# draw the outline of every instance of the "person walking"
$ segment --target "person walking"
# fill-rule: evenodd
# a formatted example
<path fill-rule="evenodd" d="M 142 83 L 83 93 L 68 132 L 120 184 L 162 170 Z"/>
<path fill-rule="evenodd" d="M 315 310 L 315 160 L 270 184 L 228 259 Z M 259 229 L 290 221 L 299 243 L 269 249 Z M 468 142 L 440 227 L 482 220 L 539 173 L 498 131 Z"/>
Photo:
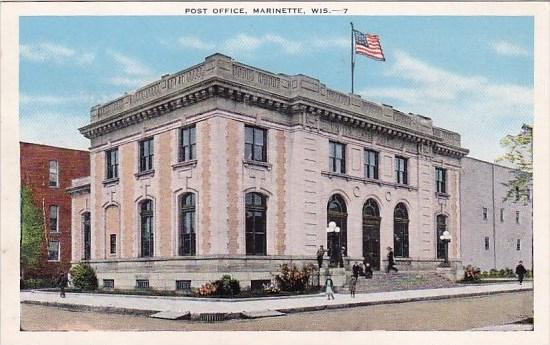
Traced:
<path fill-rule="evenodd" d="M 323 245 L 320 245 L 320 246 L 317 252 L 317 258 L 319 270 L 320 272 L 322 265 L 325 253 L 328 251 L 324 249 Z"/>
<path fill-rule="evenodd" d="M 65 289 L 67 282 L 67 275 L 62 271 L 64 270 L 60 270 L 60 271 L 57 278 L 57 283 L 60 288 L 60 296 L 61 298 L 65 298 Z"/>
<path fill-rule="evenodd" d="M 387 247 L 388 252 L 387 256 L 388 262 L 386 273 L 389 274 L 390 270 L 395 270 L 393 271 L 398 272 L 398 270 L 395 266 L 394 255 L 393 251 L 391 247 Z"/>
<path fill-rule="evenodd" d="M 332 297 L 332 300 L 334 300 L 334 290 L 333 292 L 334 285 L 330 275 L 329 275 L 326 280 L 325 283 L 325 291 L 328 299 L 329 301 Z"/>
<path fill-rule="evenodd" d="M 373 275 L 373 271 L 371 266 L 369 262 L 365 262 L 367 263 L 364 263 L 365 269 L 364 267 L 365 277 L 367 279 L 371 279 Z"/>
<path fill-rule="evenodd" d="M 523 265 L 523 261 L 519 261 L 519 263 L 516 267 L 515 272 L 517 274 L 520 285 L 522 285 L 522 284 L 524 277 L 524 276 L 527 272 L 527 271 Z"/>
<path fill-rule="evenodd" d="M 350 296 L 353 298 L 355 298 L 355 296 L 357 281 L 358 277 L 354 275 L 350 278 Z"/>

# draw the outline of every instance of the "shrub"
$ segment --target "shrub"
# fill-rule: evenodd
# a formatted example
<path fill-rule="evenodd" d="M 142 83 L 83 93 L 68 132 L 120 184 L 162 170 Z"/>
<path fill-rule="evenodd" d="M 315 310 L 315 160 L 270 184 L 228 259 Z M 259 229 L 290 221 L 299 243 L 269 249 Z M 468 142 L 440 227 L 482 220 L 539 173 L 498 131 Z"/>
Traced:
<path fill-rule="evenodd" d="M 97 289 L 98 285 L 97 278 L 95 273 L 93 269 L 89 264 L 79 263 L 71 268 L 70 272 L 72 279 L 73 285 L 77 288 L 84 290 L 93 290 Z"/>
<path fill-rule="evenodd" d="M 46 288 L 50 288 L 57 287 L 55 280 L 46 278 L 30 278 L 32 279 L 21 280 L 21 282 L 20 287 L 24 289 L 31 289 Z"/>
<path fill-rule="evenodd" d="M 293 264 L 290 268 L 288 264 L 284 264 L 280 266 L 279 274 L 276 275 L 276 280 L 279 286 L 282 291 L 304 291 L 306 288 L 311 275 L 314 269 L 314 265 L 306 265 L 300 270 Z"/>
<path fill-rule="evenodd" d="M 216 294 L 222 296 L 231 296 L 236 295 L 240 293 L 240 284 L 238 280 L 234 279 L 229 275 L 223 275 L 221 280 L 218 280 L 213 283 L 216 285 Z"/>
<path fill-rule="evenodd" d="M 480 280 L 480 278 L 481 270 L 478 268 L 471 265 L 469 265 L 465 268 L 464 275 L 464 281 L 475 281 Z"/>
<path fill-rule="evenodd" d="M 241 292 L 240 286 L 240 282 L 229 275 L 223 275 L 221 279 L 212 282 L 208 282 L 204 284 L 199 288 L 198 292 L 200 296 L 210 296 L 214 295 L 223 296 L 232 296 L 237 295 Z"/>
<path fill-rule="evenodd" d="M 263 289 L 264 293 L 269 294 L 277 294 L 280 292 L 280 288 L 276 286 L 276 284 L 272 281 L 271 280 L 270 284 L 265 284 L 263 285 Z"/>
<path fill-rule="evenodd" d="M 204 296 L 209 296 L 215 294 L 215 293 L 217 289 L 215 285 L 212 283 L 208 282 L 204 284 L 198 289 L 198 291 L 199 295 Z"/>

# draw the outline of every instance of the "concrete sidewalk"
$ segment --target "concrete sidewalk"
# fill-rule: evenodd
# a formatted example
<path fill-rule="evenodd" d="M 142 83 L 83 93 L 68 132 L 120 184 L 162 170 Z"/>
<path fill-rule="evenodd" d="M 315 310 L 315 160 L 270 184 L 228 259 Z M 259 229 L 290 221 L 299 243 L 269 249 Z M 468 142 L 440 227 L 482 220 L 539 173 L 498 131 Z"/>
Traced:
<path fill-rule="evenodd" d="M 194 318 L 208 314 L 225 314 L 224 319 L 243 317 L 243 313 L 248 314 L 268 311 L 278 311 L 284 313 L 320 310 L 393 303 L 487 295 L 491 294 L 533 290 L 533 285 L 531 281 L 520 285 L 516 283 L 505 283 L 481 285 L 469 285 L 452 288 L 429 289 L 357 294 L 355 298 L 351 298 L 348 294 L 336 294 L 335 300 L 327 300 L 323 294 L 286 298 L 277 298 L 246 300 L 247 299 L 217 300 L 178 297 L 95 294 L 91 293 L 67 293 L 66 298 L 60 298 L 58 292 L 42 291 L 33 290 L 29 291 L 22 291 L 20 295 L 22 303 L 32 303 L 91 310 L 130 313 L 148 315 L 154 312 L 164 311 L 178 313 L 189 313 Z"/>

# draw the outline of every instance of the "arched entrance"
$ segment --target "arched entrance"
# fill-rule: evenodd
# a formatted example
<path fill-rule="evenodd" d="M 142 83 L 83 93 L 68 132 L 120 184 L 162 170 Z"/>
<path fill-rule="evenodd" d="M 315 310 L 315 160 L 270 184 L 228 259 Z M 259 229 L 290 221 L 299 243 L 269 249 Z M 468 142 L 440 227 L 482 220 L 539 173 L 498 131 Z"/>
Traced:
<path fill-rule="evenodd" d="M 335 264 L 334 259 L 339 256 L 333 254 L 336 253 L 344 246 L 344 256 L 347 256 L 347 208 L 344 200 L 342 196 L 338 194 L 334 194 L 329 200 L 327 206 L 327 225 L 332 221 L 337 224 L 335 225 L 341 229 L 338 233 L 327 233 L 327 248 L 329 249 L 331 258 L 331 264 Z"/>
<path fill-rule="evenodd" d="M 363 256 L 370 264 L 373 270 L 380 270 L 380 221 L 381 221 L 379 209 L 377 202 L 373 199 L 368 199 L 363 207 Z"/>
<path fill-rule="evenodd" d="M 394 214 L 394 257 L 403 257 L 405 258 L 409 256 L 409 234 L 408 227 L 409 221 L 408 212 L 404 203 L 400 203 L 395 207 Z"/>

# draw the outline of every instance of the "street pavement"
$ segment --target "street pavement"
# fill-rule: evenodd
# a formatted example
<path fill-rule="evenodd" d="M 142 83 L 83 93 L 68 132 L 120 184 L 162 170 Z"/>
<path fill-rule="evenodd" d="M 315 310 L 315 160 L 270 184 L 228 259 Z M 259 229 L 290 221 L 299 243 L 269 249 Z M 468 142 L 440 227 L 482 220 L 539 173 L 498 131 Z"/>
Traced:
<path fill-rule="evenodd" d="M 61 298 L 57 292 L 40 290 L 21 291 L 20 296 L 22 302 L 81 307 L 88 307 L 99 310 L 103 309 L 132 311 L 165 311 L 185 313 L 189 312 L 192 316 L 209 313 L 217 313 L 238 315 L 244 313 L 262 312 L 268 310 L 284 312 L 295 312 L 342 308 L 390 303 L 399 303 L 404 302 L 486 295 L 500 293 L 532 290 L 533 286 L 532 282 L 527 282 L 522 285 L 518 283 L 504 283 L 481 285 L 470 285 L 448 288 L 398 291 L 371 293 L 358 293 L 354 299 L 347 294 L 336 294 L 335 300 L 327 300 L 323 294 L 305 296 L 253 299 L 254 300 L 238 299 L 225 300 L 219 299 L 176 297 L 152 296 L 120 295 L 85 293 L 67 293 L 65 298 Z"/>

